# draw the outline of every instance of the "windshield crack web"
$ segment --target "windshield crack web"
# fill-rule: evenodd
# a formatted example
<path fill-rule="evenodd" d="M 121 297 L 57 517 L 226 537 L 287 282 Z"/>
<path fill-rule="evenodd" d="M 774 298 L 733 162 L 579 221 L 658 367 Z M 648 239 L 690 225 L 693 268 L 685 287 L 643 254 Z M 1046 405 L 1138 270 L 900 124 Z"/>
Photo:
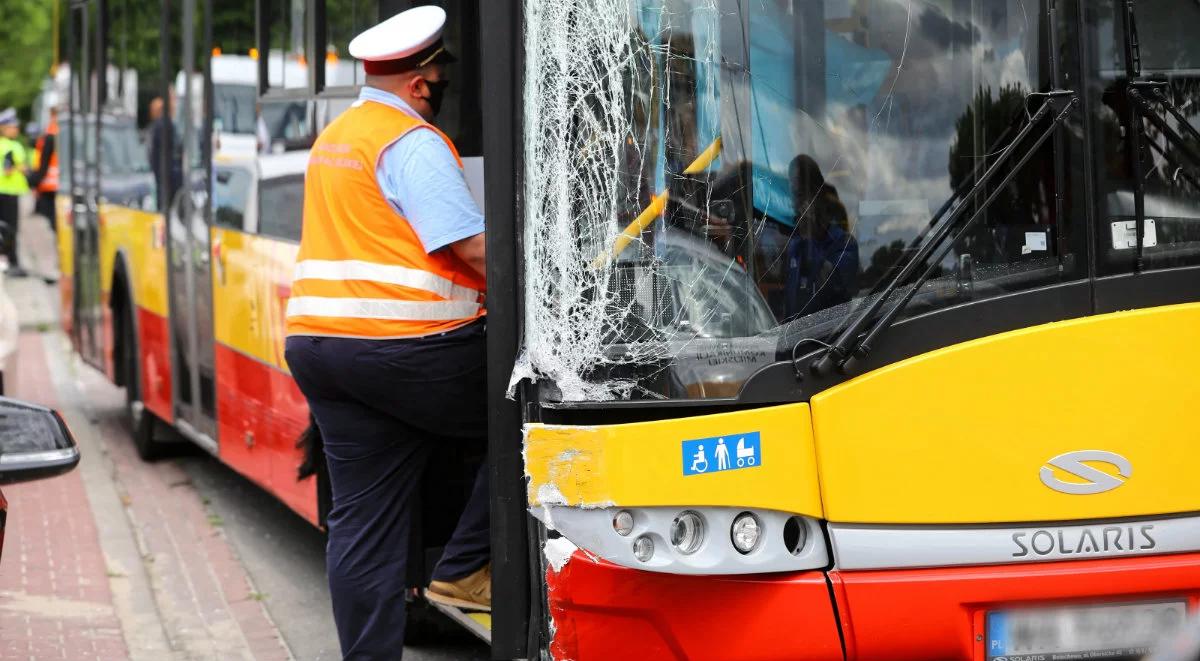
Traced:
<path fill-rule="evenodd" d="M 832 187 L 824 185 L 820 170 L 843 177 L 844 146 L 865 144 L 871 131 L 886 129 L 908 109 L 895 104 L 895 90 L 905 70 L 914 20 L 913 0 L 889 2 L 898 33 L 889 76 L 879 69 L 883 53 L 826 37 L 861 60 L 856 67 L 804 75 L 813 106 L 798 101 L 796 76 L 789 74 L 793 20 L 824 27 L 824 19 L 760 3 L 725 0 L 525 0 L 524 179 L 523 187 L 524 343 L 509 388 L 524 379 L 541 382 L 540 394 L 549 400 L 588 401 L 640 398 L 733 396 L 745 378 L 779 356 L 780 324 L 803 316 L 828 326 L 818 313 L 854 294 L 847 272 L 859 270 L 850 220 Z M 843 243 L 825 271 L 798 271 L 799 250 L 827 250 L 819 241 Z M 826 86 L 839 86 L 838 98 L 858 100 L 866 127 L 859 129 L 848 101 L 841 101 L 836 132 L 823 105 Z M 838 234 L 815 221 L 840 222 Z M 873 86 L 880 85 L 876 103 L 868 104 Z M 763 39 L 751 44 L 750 33 L 758 29 Z M 754 61 L 766 73 L 754 75 Z"/>
<path fill-rule="evenodd" d="M 638 180 L 659 154 L 655 125 L 662 121 L 657 111 L 670 97 L 669 76 L 663 76 L 655 59 L 671 56 L 657 34 L 645 32 L 646 19 L 637 15 L 638 3 L 627 0 L 526 0 L 526 28 L 524 237 L 525 279 L 525 344 L 512 378 L 513 385 L 525 378 L 552 383 L 562 401 L 625 399 L 639 389 L 637 378 L 618 376 L 614 366 L 655 364 L 670 357 L 671 319 L 654 318 L 665 290 L 661 281 L 670 275 L 642 237 L 660 217 L 667 193 L 641 190 Z M 670 12 L 660 8 L 654 22 L 660 26 L 671 20 Z M 649 112 L 630 111 L 639 104 Z"/>

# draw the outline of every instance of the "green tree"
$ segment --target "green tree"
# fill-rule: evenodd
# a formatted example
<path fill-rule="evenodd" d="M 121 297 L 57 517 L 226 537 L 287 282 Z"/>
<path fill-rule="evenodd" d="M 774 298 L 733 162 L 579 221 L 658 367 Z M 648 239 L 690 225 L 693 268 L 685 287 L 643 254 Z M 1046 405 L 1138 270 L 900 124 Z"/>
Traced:
<path fill-rule="evenodd" d="M 41 83 L 48 75 L 54 57 L 52 31 L 54 3 L 58 0 L 0 1 L 0 26 L 4 26 L 4 35 L 0 42 L 0 106 L 12 106 L 17 108 L 28 118 L 29 109 L 39 92 Z"/>

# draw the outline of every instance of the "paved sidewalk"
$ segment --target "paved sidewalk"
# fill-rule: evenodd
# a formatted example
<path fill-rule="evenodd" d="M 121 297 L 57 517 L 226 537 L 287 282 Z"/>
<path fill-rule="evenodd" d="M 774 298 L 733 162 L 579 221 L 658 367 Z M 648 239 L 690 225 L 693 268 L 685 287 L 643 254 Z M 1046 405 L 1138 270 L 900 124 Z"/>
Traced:
<path fill-rule="evenodd" d="M 53 479 L 4 487 L 10 507 L 0 570 L 0 661 L 32 659 L 185 661 L 241 659 L 288 660 L 293 658 L 215 518 L 183 472 L 170 462 L 146 463 L 138 460 L 122 418 L 123 392 L 92 368 L 81 364 L 57 326 L 58 290 L 35 277 L 7 281 L 7 289 L 21 315 L 22 334 L 12 395 L 58 408 L 78 439 L 83 457 L 77 471 Z M 23 256 L 38 275 L 55 270 L 53 237 L 44 219 L 31 217 L 21 224 Z"/>
<path fill-rule="evenodd" d="M 5 487 L 9 507 L 0 576 L 0 659 L 65 659 L 76 660 L 128 658 L 128 653 L 113 603 L 105 560 L 81 475 L 76 471 L 61 478 Z M 56 407 L 58 403 L 49 375 L 40 336 L 25 333 L 18 344 L 22 359 L 13 392 L 17 397 Z"/>

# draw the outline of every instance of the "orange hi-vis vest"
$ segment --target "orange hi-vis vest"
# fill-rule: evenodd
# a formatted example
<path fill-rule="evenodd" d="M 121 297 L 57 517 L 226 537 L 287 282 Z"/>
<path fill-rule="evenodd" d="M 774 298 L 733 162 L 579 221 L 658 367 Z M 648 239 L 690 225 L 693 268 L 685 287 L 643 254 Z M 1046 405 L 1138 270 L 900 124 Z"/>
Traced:
<path fill-rule="evenodd" d="M 40 158 L 45 140 L 45 135 L 54 135 L 56 141 L 55 148 L 50 157 L 49 165 L 44 176 L 37 186 L 37 191 L 44 193 L 52 193 L 57 192 L 59 185 L 59 170 L 58 155 L 59 147 L 57 143 L 59 131 L 57 120 L 53 120 L 44 135 L 38 138 L 35 144 L 35 158 Z M 39 164 L 35 163 L 34 166 L 36 170 Z"/>
<path fill-rule="evenodd" d="M 311 151 L 306 173 L 302 235 L 287 312 L 287 335 L 335 336 L 376 339 L 421 337 L 451 330 L 484 316 L 483 297 L 485 279 L 447 248 L 428 254 L 408 221 L 386 200 L 376 179 L 376 167 L 384 150 L 412 130 L 433 130 L 444 139 L 462 166 L 453 142 L 433 126 L 396 108 L 374 101 L 360 101 L 333 121 L 319 136 Z"/>

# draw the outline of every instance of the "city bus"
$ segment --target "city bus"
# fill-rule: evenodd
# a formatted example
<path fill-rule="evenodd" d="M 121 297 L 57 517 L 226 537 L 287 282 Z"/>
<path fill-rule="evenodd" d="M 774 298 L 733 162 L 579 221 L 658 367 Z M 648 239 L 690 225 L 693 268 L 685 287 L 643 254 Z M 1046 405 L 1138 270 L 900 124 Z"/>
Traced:
<path fill-rule="evenodd" d="M 497 658 L 548 651 L 555 659 L 1006 659 L 1137 658 L 1200 605 L 1200 492 L 1191 487 L 1200 459 L 1196 414 L 1200 394 L 1200 155 L 1200 5 L 1160 0 L 525 0 L 521 13 L 488 8 L 484 21 L 505 31 L 485 35 L 484 97 L 490 99 L 487 157 L 491 366 L 512 359 L 515 371 L 494 377 L 494 398 L 514 403 L 493 413 L 494 498 L 525 499 L 529 517 L 497 520 L 501 532 L 527 525 L 527 536 L 496 539 L 512 563 L 494 568 L 498 604 L 520 600 L 519 563 L 532 556 L 526 626 L 497 610 L 492 646 Z"/>
<path fill-rule="evenodd" d="M 266 490 L 315 526 L 323 526 L 331 502 L 327 478 L 320 461 L 308 464 L 298 442 L 312 420 L 283 358 L 285 312 L 300 235 L 307 150 L 319 129 L 354 102 L 365 74 L 347 54 L 348 40 L 386 15 L 405 10 L 412 2 L 324 2 L 314 6 L 208 0 L 123 2 L 71 0 L 63 20 L 64 57 L 42 100 L 61 109 L 63 174 L 56 211 L 63 326 L 82 359 L 125 388 L 132 441 L 142 459 L 157 460 L 181 440 L 192 442 Z M 414 541 L 411 585 L 423 586 L 469 494 L 483 448 L 474 453 L 435 453 L 421 497 L 427 500 Z M 477 63 L 447 92 L 445 128 L 460 146 L 470 183 L 482 204 L 482 164 L 479 133 L 477 54 L 478 13 L 458 13 L 446 37 L 452 47 Z M 410 628 L 414 639 L 445 629 L 443 620 L 413 589 Z M 329 17 L 315 33 L 305 28 L 317 11 Z M 487 637 L 480 620 L 456 613 L 472 630 Z"/>
<path fill-rule="evenodd" d="M 1200 606 L 1200 496 L 1188 486 L 1200 460 L 1193 419 L 1200 391 L 1200 92 L 1199 7 L 1165 0 L 530 0 L 517 3 L 447 0 L 450 49 L 459 56 L 440 123 L 457 143 L 487 220 L 489 389 L 494 611 L 490 616 L 449 614 L 489 642 L 495 659 L 930 659 L 1137 658 Z M 310 0 L 237 6 L 220 0 L 150 1 L 149 10 L 73 0 L 67 54 L 76 73 L 111 64 L 139 71 L 136 114 L 121 110 L 122 91 L 85 72 L 72 78 L 65 142 L 72 151 L 58 215 L 66 323 L 81 355 L 126 388 L 138 451 L 154 456 L 169 426 L 252 479 L 318 526 L 328 499 L 322 478 L 295 480 L 307 412 L 281 358 L 282 318 L 298 233 L 297 196 L 308 141 L 352 102 L 364 80 L 357 68 L 326 76 L 356 32 L 417 2 Z M 429 478 L 416 557 L 434 558 L 471 481 L 454 457 Z M 246 81 L 253 80 L 255 152 L 226 145 L 221 133 L 248 135 Z M 238 93 L 238 119 L 218 123 L 218 82 Z M 168 131 L 152 120 L 155 96 L 175 121 Z M 296 66 L 270 67 L 274 54 Z M 419 565 L 409 585 L 426 584 Z"/>
<path fill-rule="evenodd" d="M 64 32 L 64 61 L 51 85 L 62 111 L 64 176 L 57 208 L 63 323 L 81 357 L 126 389 L 133 440 L 142 458 L 153 459 L 181 434 L 272 493 L 311 523 L 322 526 L 328 500 L 324 474 L 297 481 L 302 452 L 295 445 L 311 419 L 283 359 L 284 314 L 299 237 L 307 148 L 318 129 L 353 101 L 364 74 L 345 53 L 350 38 L 377 20 L 379 9 L 361 2 L 327 10 L 336 18 L 323 27 L 321 57 L 308 54 L 303 12 L 264 6 L 257 23 L 255 6 L 221 1 L 114 3 L 89 0 L 69 3 Z M 384 10 L 403 11 L 404 2 Z"/>

